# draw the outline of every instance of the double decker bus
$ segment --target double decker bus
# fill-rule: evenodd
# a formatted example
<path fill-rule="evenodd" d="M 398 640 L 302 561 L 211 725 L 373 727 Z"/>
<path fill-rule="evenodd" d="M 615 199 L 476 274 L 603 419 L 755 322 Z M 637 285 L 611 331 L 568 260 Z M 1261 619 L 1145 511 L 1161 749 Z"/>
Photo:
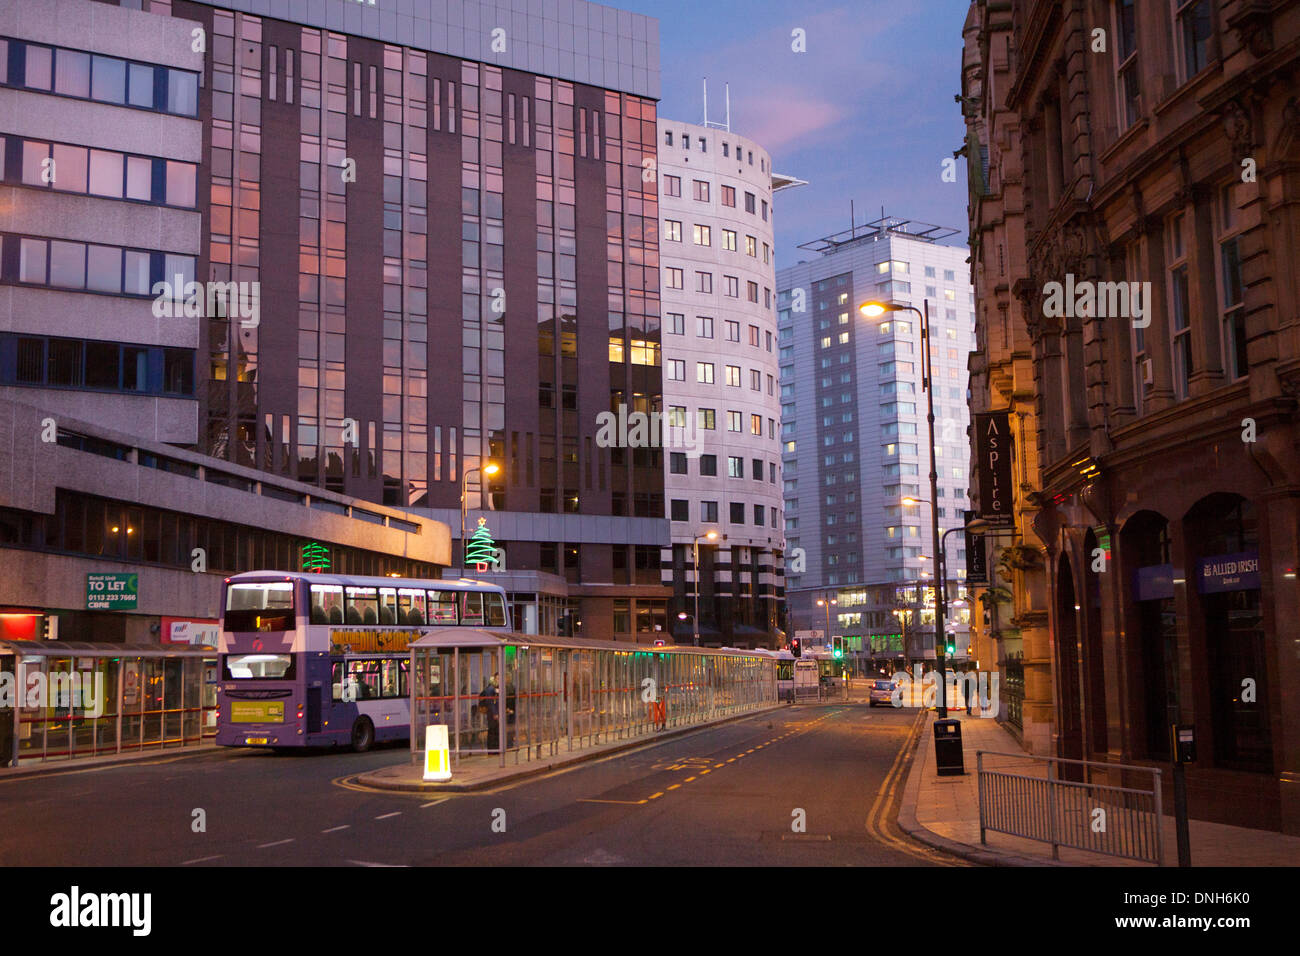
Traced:
<path fill-rule="evenodd" d="M 217 745 L 280 748 L 350 745 L 360 753 L 378 741 L 406 739 L 410 734 L 409 644 L 439 627 L 454 626 L 510 629 L 505 590 L 498 586 L 468 579 L 426 580 L 305 573 L 246 572 L 224 580 L 220 641 Z"/>

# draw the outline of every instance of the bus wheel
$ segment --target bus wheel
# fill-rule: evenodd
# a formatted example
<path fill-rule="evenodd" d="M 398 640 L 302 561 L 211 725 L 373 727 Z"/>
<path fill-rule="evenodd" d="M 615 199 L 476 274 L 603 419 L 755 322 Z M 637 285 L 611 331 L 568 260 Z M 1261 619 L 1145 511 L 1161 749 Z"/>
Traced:
<path fill-rule="evenodd" d="M 353 752 L 362 753 L 368 751 L 374 743 L 375 736 L 373 724 L 369 718 L 360 716 L 354 724 L 351 738 Z"/>

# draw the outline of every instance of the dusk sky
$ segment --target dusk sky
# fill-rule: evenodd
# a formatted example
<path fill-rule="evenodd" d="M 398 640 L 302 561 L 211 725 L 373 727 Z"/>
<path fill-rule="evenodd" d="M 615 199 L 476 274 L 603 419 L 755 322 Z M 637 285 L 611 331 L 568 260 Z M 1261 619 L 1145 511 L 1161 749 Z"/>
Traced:
<path fill-rule="evenodd" d="M 849 199 L 855 200 L 858 223 L 879 218 L 882 204 L 887 215 L 926 221 L 962 230 L 950 243 L 963 243 L 967 223 L 965 161 L 959 160 L 957 183 L 941 182 L 941 161 L 962 145 L 965 130 L 955 95 L 960 91 L 961 31 L 969 4 L 964 0 L 803 0 L 795 5 L 786 0 L 606 0 L 612 5 L 657 17 L 660 24 L 662 95 L 659 115 L 696 124 L 703 121 L 702 80 L 708 76 L 710 120 L 724 120 L 724 83 L 731 83 L 731 130 L 764 144 L 773 155 L 775 170 L 809 182 L 776 197 L 778 268 L 812 256 L 797 244 L 850 228 Z M 806 30 L 807 53 L 791 52 L 792 30 Z"/>

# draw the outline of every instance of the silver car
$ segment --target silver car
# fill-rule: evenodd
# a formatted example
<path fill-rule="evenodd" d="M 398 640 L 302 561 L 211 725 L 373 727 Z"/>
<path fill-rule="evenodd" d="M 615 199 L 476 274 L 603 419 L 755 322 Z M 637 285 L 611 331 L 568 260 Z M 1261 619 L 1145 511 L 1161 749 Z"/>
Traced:
<path fill-rule="evenodd" d="M 879 703 L 892 704 L 894 689 L 894 681 L 887 679 L 878 679 L 873 681 L 869 693 L 869 706 L 874 707 Z"/>

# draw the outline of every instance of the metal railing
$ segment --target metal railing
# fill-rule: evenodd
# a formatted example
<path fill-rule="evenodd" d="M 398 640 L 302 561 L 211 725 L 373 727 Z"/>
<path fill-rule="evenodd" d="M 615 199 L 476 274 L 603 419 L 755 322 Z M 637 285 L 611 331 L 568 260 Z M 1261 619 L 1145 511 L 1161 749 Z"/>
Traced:
<path fill-rule="evenodd" d="M 987 845 L 986 831 L 991 830 L 1051 844 L 1053 860 L 1058 860 L 1061 846 L 1162 865 L 1164 858 L 1161 771 L 1156 768 L 1020 754 L 977 751 L 977 771 L 981 844 Z M 1082 765 L 1085 773 L 1094 766 L 1114 772 L 1151 774 L 1151 789 L 1060 779 L 1058 764 Z M 985 756 L 1047 762 L 1047 776 L 984 769 Z"/>

